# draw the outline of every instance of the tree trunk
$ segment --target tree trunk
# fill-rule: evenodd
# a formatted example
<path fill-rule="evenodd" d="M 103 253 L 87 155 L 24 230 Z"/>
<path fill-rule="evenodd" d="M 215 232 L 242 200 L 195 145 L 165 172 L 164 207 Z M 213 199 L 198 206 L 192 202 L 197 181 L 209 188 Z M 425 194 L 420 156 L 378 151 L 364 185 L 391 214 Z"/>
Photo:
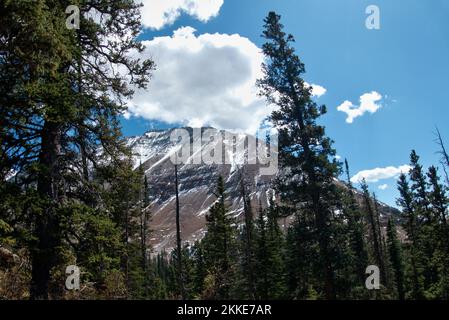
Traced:
<path fill-rule="evenodd" d="M 176 204 L 176 227 L 177 247 L 178 279 L 181 292 L 182 299 L 185 300 L 186 298 L 184 287 L 183 279 L 182 260 L 182 250 L 181 246 L 180 225 L 180 212 L 179 201 L 178 178 L 178 168 L 176 164 L 175 167 L 175 182 Z"/>
<path fill-rule="evenodd" d="M 318 239 L 320 251 L 322 262 L 322 268 L 324 273 L 325 279 L 325 292 L 327 300 L 336 300 L 335 284 L 335 275 L 332 264 L 331 257 L 330 258 L 331 253 L 329 249 L 329 232 L 327 224 L 327 219 L 325 210 L 319 206 L 315 212 L 317 223 L 318 235 Z"/>
<path fill-rule="evenodd" d="M 59 202 L 59 192 L 58 187 L 60 176 L 58 160 L 61 147 L 61 132 L 60 127 L 57 123 L 51 122 L 46 122 L 42 130 L 41 139 L 41 150 L 39 159 L 40 171 L 38 177 L 37 190 L 41 198 L 48 200 L 48 205 L 44 208 L 42 216 L 36 217 L 34 235 L 37 239 L 36 244 L 31 253 L 32 274 L 31 291 L 30 289 L 31 299 L 38 300 L 44 300 L 49 298 L 49 290 L 50 272 L 52 268 L 56 263 L 57 256 L 55 252 L 60 240 L 58 220 L 55 212 Z"/>
<path fill-rule="evenodd" d="M 253 262 L 254 258 L 253 247 L 253 217 L 252 213 L 250 200 L 247 195 L 243 173 L 242 171 L 240 179 L 241 189 L 241 195 L 243 200 L 244 210 L 244 217 L 246 233 L 245 244 L 245 258 L 247 266 L 247 270 L 248 292 L 249 296 L 253 301 L 255 298 L 254 294 L 256 291 L 255 287 L 254 272 L 255 268 Z"/>

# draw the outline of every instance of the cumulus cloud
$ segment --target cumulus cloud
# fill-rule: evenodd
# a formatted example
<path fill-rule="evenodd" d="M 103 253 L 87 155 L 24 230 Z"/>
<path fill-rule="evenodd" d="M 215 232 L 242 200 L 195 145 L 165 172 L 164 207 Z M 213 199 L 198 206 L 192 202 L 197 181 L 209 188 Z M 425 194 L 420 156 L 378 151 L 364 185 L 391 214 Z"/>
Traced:
<path fill-rule="evenodd" d="M 143 90 L 137 89 L 132 101 L 128 103 L 129 107 L 125 117 L 141 117 L 146 119 L 163 121 L 172 124 L 181 124 L 193 127 L 211 126 L 221 129 L 230 129 L 254 134 L 262 122 L 273 110 L 274 106 L 268 106 L 265 99 L 257 95 L 256 80 L 263 77 L 261 66 L 264 59 L 261 49 L 248 39 L 237 34 L 230 35 L 217 33 L 196 35 L 196 30 L 191 27 L 182 27 L 173 32 L 172 36 L 158 37 L 142 43 L 146 46 L 145 51 L 138 56 L 143 59 L 150 58 L 156 62 L 157 67 L 147 89 Z M 314 96 L 318 97 L 326 92 L 326 88 L 312 83 L 312 89 Z"/>
<path fill-rule="evenodd" d="M 197 127 L 209 125 L 222 129 L 236 129 L 247 132 L 252 132 L 256 131 L 263 119 L 271 113 L 272 109 L 266 105 L 265 100 L 257 96 L 256 80 L 262 77 L 261 65 L 263 60 L 263 56 L 259 48 L 248 39 L 237 34 L 230 35 L 217 33 L 196 35 L 194 29 L 190 27 L 184 27 L 174 31 L 173 36 L 157 37 L 150 41 L 142 41 L 146 48 L 141 58 L 151 58 L 157 63 L 157 69 L 154 73 L 147 90 L 137 90 L 132 101 L 129 103 L 128 116 L 134 116 Z"/>
<path fill-rule="evenodd" d="M 358 183 L 365 179 L 369 183 L 374 183 L 387 179 L 394 178 L 398 176 L 402 173 L 408 173 L 412 168 L 408 165 L 404 165 L 397 167 L 391 166 L 383 168 L 376 168 L 374 169 L 361 171 L 351 178 L 352 183 Z"/>
<path fill-rule="evenodd" d="M 315 84 L 308 84 L 306 81 L 305 85 L 307 86 L 311 86 L 312 88 L 312 96 L 316 97 L 318 98 L 322 96 L 327 92 L 326 88 L 323 87 L 319 85 Z"/>
<path fill-rule="evenodd" d="M 206 22 L 210 19 L 218 15 L 220 9 L 223 4 L 224 0 L 136 0 L 144 5 L 141 10 L 142 16 L 142 22 L 145 27 L 159 30 L 165 26 L 173 24 L 180 16 L 183 13 L 187 14 L 203 22 Z"/>
<path fill-rule="evenodd" d="M 383 191 L 388 189 L 389 187 L 389 185 L 387 184 L 383 184 L 379 186 L 378 185 L 378 189 Z"/>
<path fill-rule="evenodd" d="M 341 105 L 337 107 L 337 110 L 346 113 L 347 117 L 346 122 L 352 124 L 355 118 L 362 116 L 367 112 L 372 114 L 378 111 L 382 106 L 379 102 L 382 100 L 382 95 L 375 91 L 370 92 L 372 93 L 367 93 L 363 94 L 360 98 L 360 106 L 355 106 L 351 101 L 345 100 Z"/>

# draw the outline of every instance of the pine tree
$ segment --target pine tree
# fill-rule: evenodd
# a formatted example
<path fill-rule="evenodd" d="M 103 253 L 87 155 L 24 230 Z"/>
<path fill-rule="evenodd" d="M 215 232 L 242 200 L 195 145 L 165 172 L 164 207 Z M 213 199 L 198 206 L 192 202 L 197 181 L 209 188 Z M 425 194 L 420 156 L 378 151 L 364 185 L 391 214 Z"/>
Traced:
<path fill-rule="evenodd" d="M 236 275 L 236 260 L 237 248 L 235 243 L 237 230 L 236 231 L 234 219 L 229 215 L 226 203 L 227 196 L 225 190 L 223 178 L 220 176 L 217 183 L 217 189 L 215 193 L 217 199 L 216 203 L 212 206 L 206 218 L 207 224 L 207 232 L 203 240 L 204 258 L 206 263 L 208 274 L 207 280 L 210 282 L 205 284 L 205 290 L 209 290 L 209 298 L 216 299 L 227 299 L 231 298 L 231 293 Z"/>
<path fill-rule="evenodd" d="M 183 263 L 182 259 L 183 259 L 182 251 L 180 223 L 180 210 L 179 195 L 178 172 L 178 167 L 179 166 L 175 165 L 175 187 L 176 209 L 175 213 L 176 229 L 176 245 L 177 243 L 176 252 L 176 257 L 175 261 L 177 262 L 177 272 L 178 284 L 181 296 L 184 301 L 186 298 L 185 284 L 184 282 Z"/>
<path fill-rule="evenodd" d="M 244 216 L 244 223 L 241 235 L 242 241 L 242 250 L 244 257 L 241 262 L 242 268 L 241 273 L 243 277 L 243 284 L 242 288 L 246 297 L 250 299 L 254 299 L 255 289 L 255 263 L 254 240 L 255 234 L 252 208 L 250 199 L 247 193 L 243 170 L 240 171 L 240 191 L 243 202 Z"/>
<path fill-rule="evenodd" d="M 419 158 L 420 159 L 415 150 L 412 150 L 410 157 L 411 165 L 411 170 L 409 174 L 411 183 L 411 189 L 413 196 L 415 210 L 417 210 L 418 219 L 420 220 L 419 222 L 430 224 L 432 220 L 429 209 L 429 203 L 427 195 L 427 191 L 428 185 L 422 166 L 419 162 Z"/>
<path fill-rule="evenodd" d="M 440 151 L 439 152 L 441 156 L 441 165 L 443 169 L 445 176 L 447 187 L 449 187 L 449 155 L 447 151 L 441 134 L 438 128 L 436 128 L 436 137 L 437 137 L 436 141 L 439 147 L 440 147 Z"/>
<path fill-rule="evenodd" d="M 343 199 L 344 213 L 348 221 L 349 237 L 350 237 L 349 241 L 355 261 L 355 267 L 359 284 L 360 285 L 364 284 L 366 277 L 365 271 L 368 264 L 368 254 L 366 249 L 365 236 L 365 228 L 363 219 L 363 215 L 355 198 L 354 189 L 351 181 L 348 162 L 345 158 L 345 168 L 347 179 L 348 194 Z"/>
<path fill-rule="evenodd" d="M 13 168 L 27 174 L 29 179 L 28 185 L 34 185 L 43 205 L 41 209 L 33 213 L 33 234 L 35 241 L 30 244 L 32 271 L 32 281 L 31 296 L 36 299 L 48 299 L 51 269 L 58 263 L 59 252 L 68 231 L 62 229 L 61 225 L 66 217 L 61 217 L 67 199 L 75 200 L 70 188 L 89 187 L 83 162 L 98 163 L 97 147 L 101 145 L 105 155 L 114 158 L 125 152 L 121 144 L 118 117 L 126 108 L 124 101 L 132 95 L 127 78 L 132 80 L 132 85 L 144 88 L 153 65 L 152 61 L 139 61 L 129 56 L 133 50 L 143 51 L 143 45 L 135 40 L 140 30 L 139 5 L 127 0 L 121 0 L 112 2 L 104 0 L 98 1 L 88 0 L 80 2 L 81 21 L 79 29 L 67 29 L 65 21 L 66 1 L 47 0 L 43 1 L 3 1 L 0 5 L 2 27 L 0 37 L 6 40 L 0 46 L 1 79 L 14 79 L 10 84 L 2 82 L 0 95 L 2 99 L 1 115 L 2 123 L 2 173 Z M 104 18 L 100 20 L 87 19 L 87 15 L 93 8 Z M 118 69 L 125 70 L 123 74 L 110 72 Z"/>
<path fill-rule="evenodd" d="M 339 164 L 328 159 L 335 156 L 335 150 L 331 148 L 332 143 L 330 139 L 325 136 L 324 128 L 316 124 L 316 119 L 326 113 L 326 108 L 322 106 L 318 107 L 311 97 L 311 88 L 305 85 L 304 81 L 301 77 L 305 71 L 304 66 L 292 46 L 294 39 L 292 35 L 286 35 L 283 31 L 283 26 L 280 22 L 280 16 L 271 11 L 265 21 L 263 36 L 266 41 L 262 48 L 267 61 L 263 66 L 264 78 L 258 81 L 261 95 L 265 96 L 269 102 L 279 108 L 271 114 L 270 118 L 274 126 L 279 132 L 279 157 L 280 165 L 284 174 L 281 178 L 277 188 L 281 196 L 281 200 L 294 211 L 299 205 L 304 214 L 313 216 L 316 224 L 312 227 L 316 228 L 316 239 L 320 249 L 319 260 L 320 269 L 317 275 L 317 279 L 324 278 L 321 288 L 325 293 L 328 299 L 335 299 L 336 295 L 334 266 L 332 261 L 335 257 L 332 246 L 332 231 L 330 225 L 336 192 L 333 179 L 337 177 L 339 170 Z"/>
<path fill-rule="evenodd" d="M 431 187 L 431 191 L 429 193 L 429 200 L 431 204 L 434 218 L 437 221 L 441 231 L 441 239 L 447 244 L 445 245 L 449 253 L 449 235 L 448 214 L 448 206 L 449 200 L 447 196 L 447 188 L 440 184 L 440 178 L 436 167 L 431 166 L 427 174 L 430 182 Z"/>
<path fill-rule="evenodd" d="M 394 273 L 395 282 L 399 300 L 405 300 L 405 291 L 404 266 L 402 254 L 401 244 L 397 237 L 397 233 L 395 225 L 393 218 L 388 219 L 387 232 L 387 241 L 388 247 L 389 257 Z"/>
<path fill-rule="evenodd" d="M 313 230 L 311 230 L 309 226 L 312 222 L 305 219 L 311 217 L 297 214 L 294 218 L 292 225 L 288 228 L 286 238 L 286 252 L 285 256 L 287 273 L 287 289 L 291 298 L 296 300 L 299 299 L 306 299 L 310 298 L 309 293 L 313 291 L 316 295 L 318 284 L 314 280 L 314 270 L 313 265 L 316 260 L 316 256 L 319 254 L 317 247 L 313 242 Z"/>
<path fill-rule="evenodd" d="M 435 250 L 432 261 L 434 263 L 438 273 L 438 278 L 437 282 L 432 289 L 436 298 L 440 298 L 449 299 L 449 278 L 446 269 L 449 264 L 449 228 L 447 220 L 449 200 L 447 196 L 447 189 L 440 182 L 440 178 L 436 167 L 431 166 L 427 174 L 430 184 L 429 200 L 431 207 L 433 218 L 435 222 L 434 229 L 435 234 L 433 239 L 435 239 L 432 244 Z"/>
<path fill-rule="evenodd" d="M 144 267 L 142 263 L 141 231 L 140 218 L 142 214 L 140 199 L 142 178 L 140 170 L 133 170 L 133 165 L 131 159 L 120 161 L 99 167 L 95 173 L 98 183 L 102 185 L 102 189 L 98 191 L 102 199 L 102 203 L 109 211 L 110 218 L 117 227 L 120 233 L 121 242 L 124 246 L 124 250 L 120 256 L 121 263 L 120 268 L 124 275 L 125 282 L 129 293 L 133 296 L 133 290 L 139 286 L 144 284 L 146 277 Z M 142 292 L 139 287 L 139 294 L 134 295 L 134 297 L 142 297 Z"/>
<path fill-rule="evenodd" d="M 128 282 L 131 288 L 130 293 L 134 299 L 145 299 L 151 297 L 150 288 L 151 282 L 154 282 L 154 277 L 151 273 L 148 256 L 149 247 L 148 242 L 149 231 L 148 226 L 150 218 L 149 205 L 149 187 L 147 178 L 144 172 L 142 164 L 139 167 L 134 173 L 134 182 L 132 186 L 127 188 L 132 194 L 122 202 L 126 203 L 131 196 L 131 202 L 127 206 L 133 206 L 132 215 L 128 224 L 134 224 L 135 231 L 130 235 L 133 241 L 129 247 L 130 260 L 128 264 L 130 279 Z M 139 195 L 137 199 L 135 195 Z"/>
<path fill-rule="evenodd" d="M 267 239 L 266 228 L 266 216 L 264 211 L 260 205 L 259 212 L 257 223 L 257 245 L 256 249 L 257 265 L 257 271 L 258 275 L 257 282 L 257 298 L 262 299 L 268 299 L 268 289 L 269 285 L 268 280 L 268 267 L 265 263 L 268 256 Z"/>
<path fill-rule="evenodd" d="M 172 281 L 170 277 L 170 268 L 166 252 L 162 251 L 153 259 L 152 263 L 154 271 L 155 277 L 155 283 L 157 287 L 157 290 L 152 290 L 153 297 L 156 299 L 166 299 L 170 298 L 170 293 L 172 286 L 173 288 Z"/>
<path fill-rule="evenodd" d="M 193 247 L 193 252 L 194 268 L 192 278 L 193 276 L 193 292 L 194 298 L 200 298 L 204 290 L 204 285 L 205 285 L 204 281 L 207 275 L 206 265 L 203 248 L 203 243 L 196 241 Z"/>
<path fill-rule="evenodd" d="M 150 207 L 149 209 L 150 202 L 149 187 L 147 177 L 145 173 L 141 172 L 141 176 L 143 175 L 144 178 L 142 194 L 143 197 L 140 201 L 141 205 L 140 220 L 140 243 L 141 259 L 142 269 L 145 276 L 144 286 L 146 294 L 148 295 L 150 290 L 148 281 L 150 280 L 148 254 L 148 247 L 149 227 L 148 227 L 150 220 Z"/>
<path fill-rule="evenodd" d="M 428 195 L 428 189 L 429 185 L 426 178 L 423 168 L 419 161 L 420 158 L 417 154 L 415 150 L 412 150 L 410 157 L 411 167 L 410 174 L 411 188 L 413 199 L 413 207 L 416 213 L 419 239 L 419 249 L 422 260 L 425 293 L 429 298 L 433 296 L 433 290 L 432 288 L 438 280 L 438 267 L 435 263 L 434 257 L 436 253 L 436 249 L 435 244 L 438 240 L 435 232 L 438 227 L 436 225 L 437 221 L 435 220 L 430 207 L 430 203 Z"/>
<path fill-rule="evenodd" d="M 381 281 L 385 283 L 386 277 L 386 270 L 384 261 L 382 253 L 382 244 L 380 232 L 378 223 L 378 219 L 376 211 L 373 206 L 373 202 L 369 191 L 368 186 L 364 179 L 361 186 L 364 194 L 365 210 L 366 210 L 371 231 L 371 239 L 374 256 L 376 265 L 379 267 L 381 274 Z"/>
<path fill-rule="evenodd" d="M 256 283 L 256 298 L 264 300 L 283 299 L 286 295 L 286 273 L 284 259 L 284 238 L 278 222 L 279 216 L 279 212 L 271 198 L 269 207 L 265 210 L 260 209 L 257 224 L 257 237 L 256 254 L 257 260 L 255 269 L 258 276 Z"/>
<path fill-rule="evenodd" d="M 413 197 L 408 180 L 405 174 L 401 174 L 398 183 L 398 189 L 400 193 L 400 197 L 397 202 L 402 209 L 406 221 L 404 228 L 407 232 L 409 241 L 408 250 L 409 258 L 410 262 L 408 264 L 411 269 L 407 272 L 411 274 L 409 277 L 411 281 L 410 288 L 411 286 L 411 298 L 419 300 L 423 298 L 423 288 L 422 265 L 422 261 L 419 246 L 420 241 L 419 238 L 418 221 L 413 206 Z"/>
<path fill-rule="evenodd" d="M 391 271 L 391 267 L 388 262 L 387 255 L 387 246 L 385 237 L 382 231 L 381 220 L 381 214 L 379 208 L 379 203 L 376 195 L 373 191 L 372 195 L 373 199 L 373 204 L 375 219 L 375 224 L 377 228 L 377 233 L 379 237 L 380 253 L 385 269 L 384 273 L 385 279 L 385 286 L 390 288 L 391 284 L 390 281 Z"/>

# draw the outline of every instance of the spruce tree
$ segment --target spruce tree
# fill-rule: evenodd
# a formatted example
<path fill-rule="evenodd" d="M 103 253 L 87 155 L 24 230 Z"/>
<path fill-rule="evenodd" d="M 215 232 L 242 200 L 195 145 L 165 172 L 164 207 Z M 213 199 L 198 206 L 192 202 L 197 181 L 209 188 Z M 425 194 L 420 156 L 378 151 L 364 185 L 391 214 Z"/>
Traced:
<path fill-rule="evenodd" d="M 375 223 L 377 228 L 377 232 L 379 237 L 380 252 L 384 267 L 385 285 L 387 288 L 391 286 L 391 280 L 390 282 L 391 274 L 391 267 L 387 258 L 387 246 L 385 237 L 382 231 L 381 220 L 381 213 L 379 207 L 379 203 L 376 195 L 373 191 L 372 195 L 373 199 L 373 205 L 375 217 Z"/>
<path fill-rule="evenodd" d="M 436 141 L 438 145 L 440 148 L 439 154 L 441 155 L 441 161 L 440 161 L 445 177 L 447 187 L 449 187 L 449 155 L 446 149 L 446 147 L 444 143 L 443 138 L 438 128 L 436 130 Z"/>
<path fill-rule="evenodd" d="M 145 275 L 145 292 L 149 295 L 149 286 L 148 282 L 150 276 L 149 271 L 148 250 L 149 226 L 151 216 L 149 207 L 150 203 L 149 186 L 147 176 L 141 171 L 140 173 L 143 178 L 143 189 L 141 193 L 143 198 L 140 201 L 141 206 L 140 219 L 140 240 L 141 260 L 142 268 Z"/>
<path fill-rule="evenodd" d="M 184 279 L 183 266 L 182 242 L 181 238 L 180 221 L 180 211 L 179 194 L 178 171 L 178 167 L 179 166 L 175 165 L 175 192 L 176 206 L 175 210 L 176 232 L 176 253 L 175 257 L 176 257 L 175 261 L 177 262 L 177 274 L 178 284 L 181 296 L 184 301 L 186 299 L 186 295 Z"/>
<path fill-rule="evenodd" d="M 345 168 L 347 180 L 346 182 L 348 190 L 343 198 L 343 211 L 348 220 L 349 238 L 350 236 L 349 242 L 355 262 L 355 268 L 360 287 L 364 284 L 366 277 L 366 268 L 368 265 L 368 254 L 366 249 L 365 236 L 365 229 L 363 215 L 355 197 L 354 188 L 351 181 L 348 161 L 345 158 Z"/>
<path fill-rule="evenodd" d="M 296 214 L 293 222 L 287 231 L 285 246 L 285 260 L 287 272 L 287 290 L 290 298 L 297 300 L 299 299 L 324 298 L 323 294 L 319 292 L 320 280 L 317 281 L 315 273 L 317 257 L 319 254 L 319 250 L 313 241 L 314 237 L 313 231 L 309 226 L 314 221 L 306 220 L 309 216 Z"/>
<path fill-rule="evenodd" d="M 435 249 L 432 259 L 436 267 L 438 274 L 438 278 L 437 282 L 432 289 L 436 298 L 449 299 L 449 277 L 446 270 L 449 263 L 449 228 L 447 220 L 448 218 L 448 211 L 449 199 L 447 195 L 447 188 L 440 183 L 440 178 L 436 167 L 431 166 L 427 175 L 429 179 L 430 188 L 429 195 L 429 200 L 432 212 L 432 215 L 435 222 L 434 227 L 434 242 L 432 243 Z"/>
<path fill-rule="evenodd" d="M 256 283 L 256 298 L 263 300 L 273 300 L 285 298 L 287 295 L 285 262 L 283 249 L 285 248 L 283 235 L 280 229 L 278 220 L 279 216 L 278 211 L 271 199 L 269 208 L 265 209 L 259 208 L 259 214 L 256 223 L 257 238 L 256 245 L 256 272 L 257 276 Z"/>
<path fill-rule="evenodd" d="M 230 299 L 236 274 L 236 264 L 237 256 L 236 236 L 237 232 L 234 219 L 229 214 L 226 203 L 227 196 L 223 179 L 220 175 L 218 179 L 215 195 L 217 199 L 216 203 L 210 208 L 209 214 L 206 215 L 207 227 L 207 232 L 202 242 L 204 251 L 204 257 L 207 267 L 209 283 L 205 283 L 205 290 L 209 290 L 208 297 L 214 299 Z"/>
<path fill-rule="evenodd" d="M 439 242 L 436 236 L 437 222 L 431 211 L 428 190 L 429 185 L 423 168 L 419 161 L 420 159 L 415 150 L 412 150 L 410 157 L 410 161 L 411 169 L 409 174 L 411 183 L 411 188 L 413 199 L 413 207 L 416 213 L 419 239 L 419 246 L 418 248 L 422 261 L 424 281 L 424 288 L 425 292 L 429 297 L 433 296 L 433 290 L 432 288 L 438 280 L 438 267 L 434 258 L 436 248 L 435 243 Z"/>
<path fill-rule="evenodd" d="M 400 195 L 397 201 L 398 204 L 402 209 L 405 220 L 404 228 L 407 232 L 409 244 L 407 245 L 409 260 L 407 273 L 411 275 L 406 278 L 410 278 L 410 295 L 412 299 L 422 299 L 424 295 L 423 290 L 423 280 L 422 271 L 423 271 L 421 254 L 420 249 L 420 241 L 417 217 L 413 205 L 413 195 L 407 178 L 405 174 L 401 174 L 398 181 L 398 188 Z"/>
<path fill-rule="evenodd" d="M 419 162 L 420 157 L 417 154 L 413 149 L 410 155 L 410 160 L 411 170 L 409 174 L 411 183 L 411 190 L 413 195 L 414 207 L 417 212 L 417 215 L 420 223 L 429 224 L 432 222 L 432 218 L 430 214 L 429 207 L 429 203 L 427 195 L 427 191 L 428 185 L 424 171 L 422 166 Z"/>
<path fill-rule="evenodd" d="M 257 299 L 268 299 L 268 289 L 269 285 L 268 272 L 268 267 L 266 264 L 266 260 L 268 256 L 267 236 L 266 217 L 265 212 L 260 205 L 258 218 L 256 223 L 257 229 L 257 247 L 256 245 L 257 271 L 258 276 L 257 279 Z"/>
<path fill-rule="evenodd" d="M 57 265 L 60 255 L 59 249 L 64 243 L 68 232 L 62 228 L 66 217 L 61 215 L 71 213 L 64 208 L 68 202 L 80 200 L 70 190 L 83 186 L 92 193 L 85 168 L 98 163 L 98 147 L 102 148 L 104 157 L 117 158 L 126 151 L 120 141 L 119 115 L 126 109 L 125 100 L 134 93 L 128 84 L 144 88 L 153 65 L 151 61 L 140 61 L 130 57 L 133 50 L 141 51 L 144 47 L 136 39 L 140 31 L 139 5 L 130 0 L 106 1 L 83 0 L 78 3 L 81 15 L 79 30 L 66 28 L 66 1 L 55 0 L 27 1 L 1 1 L 0 37 L 7 40 L 0 43 L 0 78 L 11 82 L 0 84 L 2 131 L 1 136 L 2 146 L 1 173 L 14 169 L 28 175 L 28 186 L 36 191 L 41 199 L 42 207 L 29 215 L 33 226 L 33 240 L 29 244 L 31 256 L 32 274 L 31 296 L 35 299 L 47 299 L 49 293 L 50 271 Z M 95 11 L 101 19 L 87 18 Z M 124 70 L 120 74 L 111 70 Z"/>
<path fill-rule="evenodd" d="M 253 215 L 250 198 L 247 192 L 247 188 L 243 170 L 241 170 L 240 177 L 240 190 L 243 203 L 244 223 L 241 235 L 242 251 L 244 256 L 241 262 L 242 267 L 241 273 L 243 277 L 243 289 L 245 297 L 250 299 L 254 299 L 255 289 L 255 251 L 254 253 L 255 247 L 254 242 L 255 235 Z"/>
<path fill-rule="evenodd" d="M 402 254 L 401 244 L 398 239 L 396 230 L 395 223 L 391 217 L 388 221 L 387 230 L 387 241 L 389 257 L 394 273 L 394 277 L 398 296 L 399 300 L 405 300 L 405 289 L 404 268 L 404 264 Z"/>
<path fill-rule="evenodd" d="M 207 271 L 203 248 L 203 244 L 199 241 L 196 241 L 193 247 L 193 256 L 194 268 L 192 278 L 193 276 L 193 287 L 192 289 L 194 298 L 200 299 L 204 289 L 204 282 L 207 275 Z"/>
<path fill-rule="evenodd" d="M 449 199 L 447 195 L 447 188 L 443 186 L 440 182 L 440 178 L 436 167 L 431 166 L 428 172 L 428 176 L 431 187 L 429 194 L 429 200 L 431 204 L 434 219 L 438 222 L 439 227 L 441 235 L 440 239 L 444 242 L 446 247 L 449 253 L 449 232 L 448 215 L 448 211 Z"/>
<path fill-rule="evenodd" d="M 333 259 L 337 258 L 333 249 L 331 219 L 336 199 L 334 180 L 339 174 L 339 163 L 329 160 L 335 156 L 335 151 L 332 147 L 332 141 L 326 137 L 324 128 L 316 123 L 317 118 L 325 114 L 327 109 L 323 106 L 319 106 L 312 100 L 311 89 L 304 82 L 302 76 L 305 71 L 304 65 L 296 54 L 293 46 L 294 36 L 286 34 L 280 21 L 280 16 L 271 11 L 265 21 L 263 37 L 266 41 L 262 48 L 266 61 L 263 66 L 264 77 L 257 82 L 261 95 L 266 97 L 268 102 L 278 107 L 269 118 L 279 133 L 279 161 L 283 174 L 277 187 L 282 200 L 292 211 L 311 216 L 316 223 L 309 226 L 315 229 L 315 238 L 312 240 L 317 242 L 319 247 L 319 256 L 318 263 L 320 267 L 316 274 L 318 279 L 323 279 L 320 290 L 324 291 L 326 298 L 333 299 L 337 297 L 335 285 L 335 272 Z"/>
<path fill-rule="evenodd" d="M 378 223 L 378 219 L 376 211 L 374 208 L 374 202 L 373 202 L 369 191 L 368 186 L 364 179 L 361 186 L 363 191 L 365 205 L 365 209 L 367 214 L 371 232 L 371 241 L 376 265 L 379 267 L 381 274 L 381 280 L 385 285 L 386 275 L 386 269 L 382 253 L 382 244 L 380 232 Z"/>
<path fill-rule="evenodd" d="M 141 230 L 140 219 L 142 212 L 140 200 L 142 176 L 140 170 L 133 170 L 133 164 L 131 159 L 128 159 L 104 165 L 98 167 L 94 174 L 98 183 L 102 186 L 98 191 L 102 200 L 102 204 L 107 210 L 112 221 L 117 227 L 120 234 L 120 238 L 124 248 L 121 254 L 117 254 L 121 261 L 120 268 L 123 273 L 127 288 L 129 293 L 133 296 L 133 290 L 141 285 L 144 286 L 145 276 L 145 270 L 142 263 Z M 143 295 L 139 292 L 138 296 Z"/>

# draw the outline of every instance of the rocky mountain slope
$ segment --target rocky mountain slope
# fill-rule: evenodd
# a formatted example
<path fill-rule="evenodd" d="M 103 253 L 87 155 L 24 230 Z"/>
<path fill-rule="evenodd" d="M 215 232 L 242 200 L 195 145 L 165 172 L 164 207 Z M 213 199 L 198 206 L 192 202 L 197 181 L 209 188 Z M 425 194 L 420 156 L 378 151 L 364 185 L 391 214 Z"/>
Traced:
<path fill-rule="evenodd" d="M 248 141 L 254 141 L 254 137 L 242 135 L 236 135 L 231 141 L 224 139 L 224 153 L 234 150 L 228 155 L 231 161 L 226 164 L 182 164 L 178 166 L 181 233 L 183 241 L 193 242 L 197 239 L 201 239 L 205 232 L 205 216 L 216 199 L 214 191 L 219 174 L 224 178 L 229 198 L 227 205 L 232 214 L 238 219 L 242 219 L 243 207 L 240 182 L 242 174 L 255 212 L 260 206 L 265 207 L 273 193 L 270 184 L 273 177 L 260 175 L 260 164 L 243 164 L 252 160 L 248 155 L 247 148 L 240 148 L 248 145 Z M 141 136 L 132 137 L 128 138 L 127 143 L 132 149 L 135 155 L 134 160 L 136 167 L 142 164 L 151 189 L 151 201 L 150 210 L 152 214 L 152 219 L 150 227 L 152 231 L 150 242 L 155 252 L 165 249 L 173 248 L 175 244 L 175 170 L 172 158 L 176 152 L 171 136 L 173 129 L 158 131 L 150 131 Z M 384 218 L 396 212 L 396 210 L 383 204 L 379 203 L 380 209 Z M 190 134 L 190 143 L 200 143 L 200 137 L 193 134 L 192 129 L 188 129 Z M 210 147 L 215 141 L 203 142 L 202 148 Z M 250 160 L 244 163 L 243 159 Z M 193 150 L 192 155 L 197 151 Z"/>

